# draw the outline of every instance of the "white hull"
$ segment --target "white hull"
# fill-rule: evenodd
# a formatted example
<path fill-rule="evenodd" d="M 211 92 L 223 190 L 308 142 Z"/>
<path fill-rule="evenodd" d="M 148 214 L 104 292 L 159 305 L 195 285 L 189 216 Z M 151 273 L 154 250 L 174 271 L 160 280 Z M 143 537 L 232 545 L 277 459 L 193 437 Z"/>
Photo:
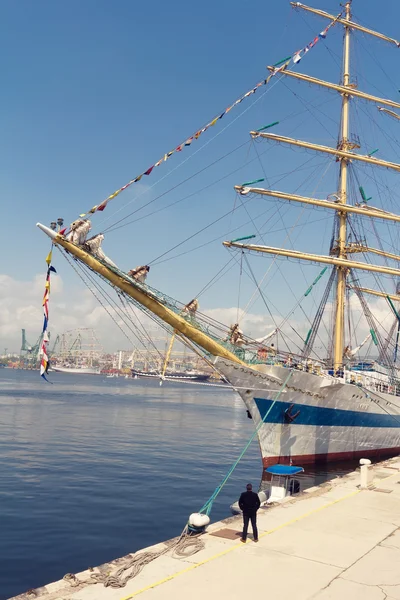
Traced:
<path fill-rule="evenodd" d="M 263 365 L 263 374 L 248 367 L 242 367 L 222 359 L 217 359 L 218 368 L 240 394 L 254 422 L 255 427 L 260 426 L 258 434 L 264 466 L 280 462 L 304 464 L 317 462 L 388 456 L 400 453 L 400 398 L 392 394 L 362 389 L 356 385 L 345 383 L 343 379 L 293 370 L 285 388 L 271 409 L 272 404 L 290 373 L 289 369 L 282 366 Z M 267 417 L 266 412 L 271 408 Z"/>
<path fill-rule="evenodd" d="M 96 368 L 88 367 L 79 368 L 71 367 L 59 367 L 51 365 L 51 370 L 58 372 L 64 373 L 77 374 L 100 374 L 100 369 Z"/>
<path fill-rule="evenodd" d="M 179 372 L 171 373 L 166 373 L 163 378 L 160 373 L 146 371 L 132 370 L 132 375 L 135 377 L 144 377 L 169 380 L 198 381 L 208 381 L 210 375 L 201 373 L 195 373 L 191 374 L 190 372 L 186 373 L 177 373 Z"/>

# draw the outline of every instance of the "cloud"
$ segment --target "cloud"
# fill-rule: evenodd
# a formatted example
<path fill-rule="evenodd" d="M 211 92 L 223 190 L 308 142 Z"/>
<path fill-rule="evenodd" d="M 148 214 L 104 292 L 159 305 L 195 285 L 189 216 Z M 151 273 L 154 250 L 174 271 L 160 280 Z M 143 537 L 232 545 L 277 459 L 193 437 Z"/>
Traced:
<path fill-rule="evenodd" d="M 301 349 L 311 326 L 308 320 L 298 312 L 289 319 L 281 326 L 283 319 L 281 315 L 245 313 L 235 307 L 229 308 L 219 308 L 203 311 L 206 315 L 228 326 L 238 322 L 245 334 L 254 339 L 261 338 L 274 331 L 277 324 L 281 330 L 279 345 L 281 349 L 297 352 Z M 382 339 L 386 338 L 394 319 L 394 315 L 384 298 L 369 298 L 368 305 Z M 357 296 L 353 294 L 350 299 L 350 307 L 352 315 L 352 322 L 356 329 L 356 336 L 352 330 L 351 348 L 355 348 L 368 334 L 370 329 Z M 328 349 L 331 343 L 329 334 L 334 308 L 333 303 L 327 303 L 323 317 L 314 346 L 315 353 L 320 358 L 326 358 Z M 370 352 L 375 356 L 378 351 L 373 348 Z M 347 320 L 346 321 L 346 344 L 348 335 Z M 309 315 L 311 322 L 315 315 Z M 360 354 L 367 349 L 368 343 Z M 276 340 L 272 337 L 271 342 Z"/>
<path fill-rule="evenodd" d="M 204 310 L 204 314 L 221 323 L 229 327 L 232 324 L 239 322 L 242 330 L 250 337 L 257 338 L 265 336 L 275 328 L 274 322 L 268 314 L 263 314 L 245 313 L 235 307 L 228 308 L 219 308 Z M 274 320 L 279 323 L 283 318 L 276 316 L 275 315 Z"/>
<path fill-rule="evenodd" d="M 155 327 L 154 323 L 136 308 L 129 309 L 128 315 L 133 318 L 133 323 L 125 323 L 115 306 L 102 298 L 102 303 L 106 306 L 106 310 L 83 284 L 72 287 L 64 285 L 61 275 L 53 275 L 50 302 L 50 323 L 51 339 L 55 340 L 56 335 L 78 328 L 92 328 L 106 351 L 112 352 L 121 349 L 144 348 L 137 338 L 138 332 L 136 326 L 139 320 L 150 335 L 152 339 L 165 337 L 165 333 Z M 6 346 L 9 352 L 19 352 L 21 345 L 21 328 L 26 329 L 27 340 L 33 345 L 39 338 L 43 322 L 42 301 L 44 289 L 44 274 L 35 275 L 31 280 L 19 280 L 0 273 L 0 353 Z M 240 326 L 244 333 L 252 338 L 262 338 L 275 329 L 275 324 L 282 324 L 282 316 L 253 313 L 244 313 L 240 309 L 239 314 Z M 284 340 L 292 340 L 291 351 L 296 351 L 301 347 L 310 327 L 309 321 L 297 313 L 282 326 L 283 338 L 280 333 L 279 346 L 286 349 Z M 394 317 L 384 298 L 373 298 L 369 305 L 376 322 L 382 326 L 381 334 L 384 339 L 392 324 Z M 356 295 L 352 296 L 350 301 L 353 317 L 353 323 L 357 325 L 357 339 L 353 339 L 351 346 L 355 347 L 369 333 L 369 328 Z M 236 306 L 203 310 L 203 313 L 228 327 L 239 320 Z M 333 308 L 333 304 L 328 304 L 316 344 L 316 353 L 322 357 L 326 356 L 326 349 L 328 345 L 328 334 Z M 107 287 L 108 294 L 113 295 L 111 289 Z M 164 347 L 164 343 L 158 343 L 159 348 Z"/>
<path fill-rule="evenodd" d="M 104 301 L 107 311 L 103 307 L 88 289 L 79 286 L 67 289 L 59 275 L 52 275 L 49 309 L 49 329 L 51 333 L 51 340 L 55 340 L 56 336 L 69 330 L 80 328 L 93 328 L 105 350 L 112 351 L 119 349 L 132 349 L 133 344 L 142 348 L 114 306 Z M 6 275 L 0 275 L 0 353 L 6 348 L 11 352 L 19 353 L 21 346 L 21 328 L 26 329 L 26 335 L 28 342 L 32 345 L 36 343 L 42 330 L 43 318 L 42 300 L 44 291 L 44 274 L 34 276 L 32 280 L 18 280 Z M 140 314 L 142 322 L 149 328 L 149 319 Z M 125 331 L 125 336 L 116 323 Z"/>

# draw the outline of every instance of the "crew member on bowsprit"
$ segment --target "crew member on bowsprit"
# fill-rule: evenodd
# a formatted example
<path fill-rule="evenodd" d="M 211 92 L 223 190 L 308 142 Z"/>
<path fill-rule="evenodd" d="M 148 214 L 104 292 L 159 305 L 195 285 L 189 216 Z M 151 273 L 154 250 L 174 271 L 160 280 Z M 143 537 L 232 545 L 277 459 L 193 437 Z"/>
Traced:
<path fill-rule="evenodd" d="M 246 491 L 241 494 L 239 501 L 239 506 L 243 513 L 243 530 L 241 542 L 246 543 L 249 520 L 251 521 L 253 533 L 253 538 L 254 542 L 258 542 L 258 533 L 256 521 L 257 513 L 260 506 L 260 500 L 257 494 L 252 491 L 252 484 L 248 483 L 246 487 Z"/>

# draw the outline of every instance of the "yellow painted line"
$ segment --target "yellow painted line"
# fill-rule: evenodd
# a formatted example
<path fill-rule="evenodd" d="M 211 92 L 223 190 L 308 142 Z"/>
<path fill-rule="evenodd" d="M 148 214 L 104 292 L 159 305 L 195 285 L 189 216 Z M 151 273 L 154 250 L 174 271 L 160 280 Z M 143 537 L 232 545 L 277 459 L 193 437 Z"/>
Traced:
<path fill-rule="evenodd" d="M 245 545 L 241 542 L 240 542 L 219 553 L 200 562 L 192 565 L 165 578 L 138 590 L 120 600 L 129 600 L 151 589 L 159 586 L 199 567 L 223 556 L 239 548 L 243 548 Z M 332 501 L 322 506 L 308 512 L 287 522 L 263 533 L 259 536 L 260 538 L 271 534 L 303 519 L 311 515 L 321 511 L 344 500 L 345 500 L 358 494 L 363 490 L 356 490 L 343 497 Z"/>
<path fill-rule="evenodd" d="M 384 481 L 391 478 L 396 476 L 399 477 L 400 477 L 400 469 L 399 471 L 393 474 L 388 476 L 381 479 L 375 479 L 371 480 L 377 482 Z"/>

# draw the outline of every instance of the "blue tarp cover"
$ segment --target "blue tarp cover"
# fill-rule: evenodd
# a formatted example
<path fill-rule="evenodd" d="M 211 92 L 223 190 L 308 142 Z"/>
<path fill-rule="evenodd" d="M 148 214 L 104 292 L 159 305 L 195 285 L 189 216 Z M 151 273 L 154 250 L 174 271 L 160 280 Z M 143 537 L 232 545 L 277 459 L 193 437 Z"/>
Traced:
<path fill-rule="evenodd" d="M 281 475 L 286 476 L 295 475 L 304 472 L 304 468 L 297 466 L 291 466 L 285 465 L 277 464 L 266 468 L 266 472 L 267 472 L 274 475 Z"/>

